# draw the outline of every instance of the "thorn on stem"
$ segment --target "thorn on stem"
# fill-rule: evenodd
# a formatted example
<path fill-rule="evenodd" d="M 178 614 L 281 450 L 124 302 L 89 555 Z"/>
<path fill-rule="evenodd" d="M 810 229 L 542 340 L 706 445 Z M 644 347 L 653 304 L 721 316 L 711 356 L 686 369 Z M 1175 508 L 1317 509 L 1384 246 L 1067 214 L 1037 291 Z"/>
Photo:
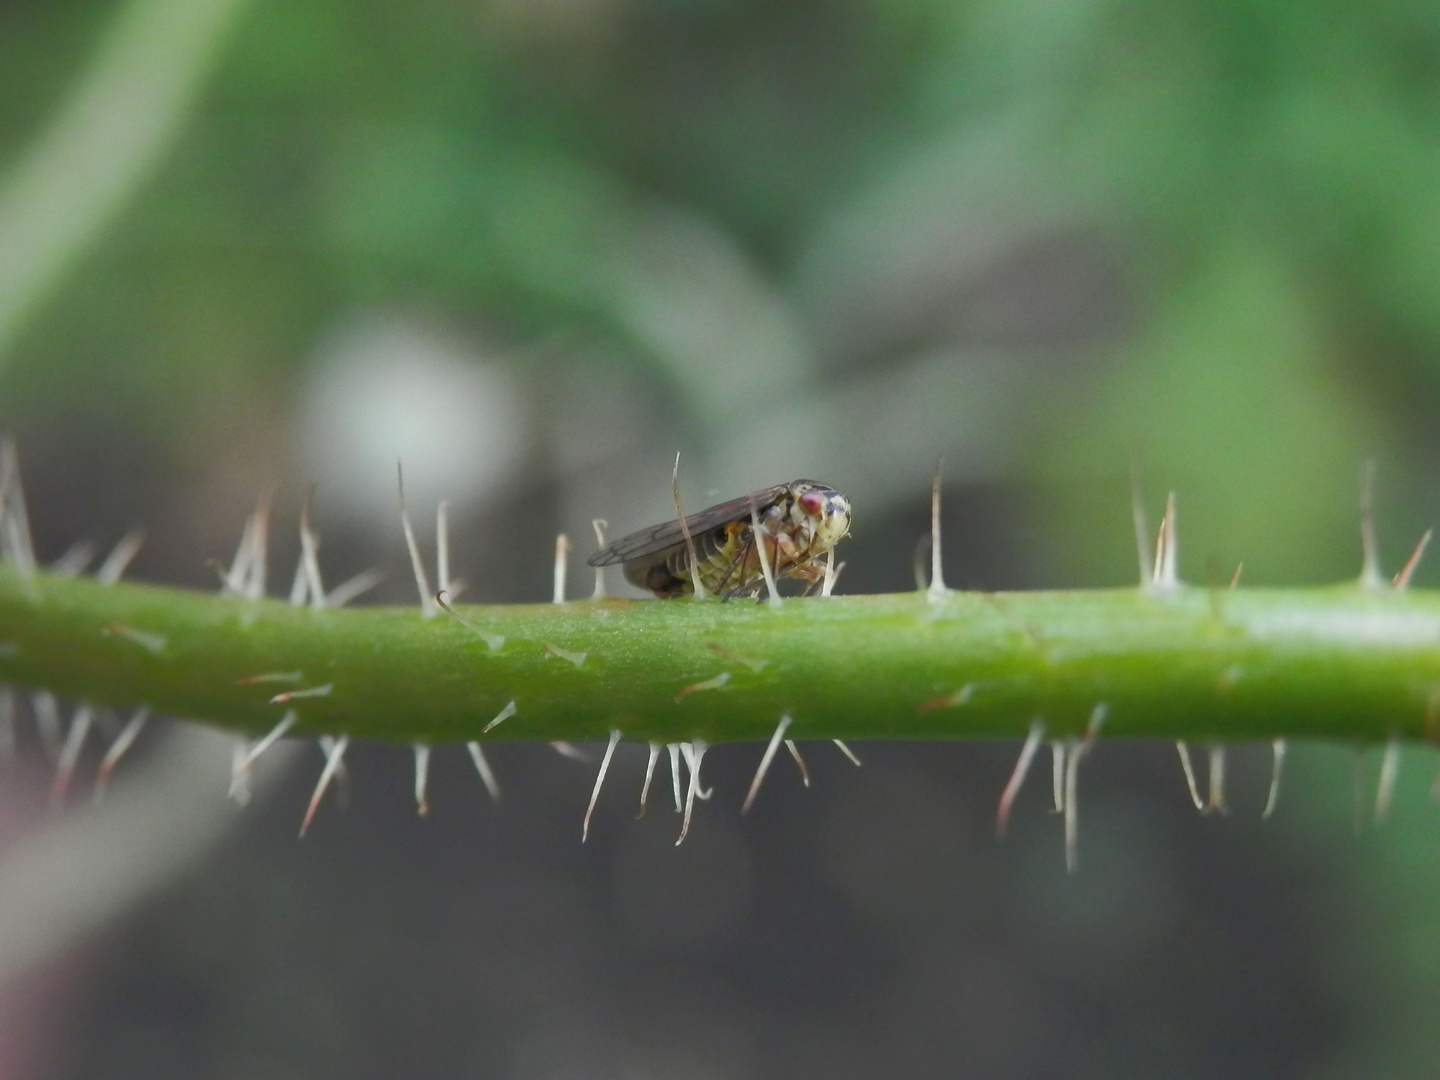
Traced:
<path fill-rule="evenodd" d="M 1044 738 L 1045 726 L 1042 720 L 1037 718 L 1032 722 L 1018 758 L 1011 775 L 1000 797 L 997 810 L 996 825 L 997 839 L 1003 838 L 1008 827 L 1008 822 L 1014 802 L 1023 786 L 1034 758 Z"/>
<path fill-rule="evenodd" d="M 588 835 L 591 819 L 606 775 L 616 747 L 621 739 L 621 732 L 617 729 L 612 729 L 606 749 L 602 758 L 597 777 L 585 815 L 582 827 L 582 843 L 588 842 Z"/>
<path fill-rule="evenodd" d="M 1262 815 L 1262 820 L 1268 820 L 1273 814 L 1278 804 L 1282 776 L 1288 745 L 1286 739 L 1275 739 L 1271 741 L 1272 755 L 1272 763 L 1271 778 L 1266 802 Z"/>
<path fill-rule="evenodd" d="M 785 733 L 793 721 L 788 713 L 783 715 L 763 754 L 741 809 L 741 815 L 747 814 L 757 795 Z"/>
<path fill-rule="evenodd" d="M 699 571 L 699 562 L 694 541 L 685 515 L 682 508 L 678 479 L 678 469 L 681 453 L 677 451 L 672 472 L 672 498 L 679 525 L 685 540 L 689 560 L 694 598 L 698 600 L 704 599 L 707 593 Z"/>
<path fill-rule="evenodd" d="M 1360 472 L 1360 504 L 1362 555 L 1362 565 L 1359 583 L 1361 588 L 1368 591 L 1378 591 L 1386 586 L 1380 566 L 1374 519 L 1373 493 L 1376 470 L 1376 462 L 1371 458 L 1362 464 Z"/>

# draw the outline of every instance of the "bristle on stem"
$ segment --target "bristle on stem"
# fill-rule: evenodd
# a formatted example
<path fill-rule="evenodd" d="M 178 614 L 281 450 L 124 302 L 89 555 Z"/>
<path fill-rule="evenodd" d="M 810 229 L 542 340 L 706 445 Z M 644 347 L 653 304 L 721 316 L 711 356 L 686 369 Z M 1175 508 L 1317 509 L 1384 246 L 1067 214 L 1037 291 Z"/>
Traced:
<path fill-rule="evenodd" d="M 476 741 L 470 741 L 466 744 L 477 771 L 493 802 L 498 804 L 501 800 L 501 792 L 496 778 L 480 743 Z"/>
<path fill-rule="evenodd" d="M 1132 518 L 1134 527 L 1139 567 L 1140 585 L 1142 589 L 1150 589 L 1154 579 L 1154 564 L 1150 547 L 1148 518 L 1145 509 L 1138 457 L 1132 461 L 1131 481 Z"/>
<path fill-rule="evenodd" d="M 517 713 L 516 701 L 511 699 L 492 720 L 488 722 L 482 730 L 482 734 L 488 733 L 508 718 L 513 717 Z"/>
<path fill-rule="evenodd" d="M 591 796 L 584 818 L 582 829 L 582 843 L 588 842 L 588 834 L 593 813 L 597 802 L 616 747 L 621 739 L 621 732 L 617 729 L 611 729 L 606 749 L 603 755 Z"/>
<path fill-rule="evenodd" d="M 414 793 L 418 816 L 425 817 L 429 815 L 429 808 L 427 794 L 429 765 L 431 749 L 427 744 L 417 742 L 413 744 L 415 781 Z"/>
<path fill-rule="evenodd" d="M 682 745 L 689 771 L 689 781 L 686 793 L 681 829 L 676 842 L 678 848 L 688 834 L 692 815 L 694 802 L 697 797 L 703 799 L 708 798 L 708 792 L 702 794 L 701 783 L 701 765 L 708 745 L 702 740 L 697 738 Z"/>
<path fill-rule="evenodd" d="M 436 517 L 436 553 L 437 593 L 444 593 L 452 590 L 452 581 L 450 571 L 449 532 L 448 528 L 449 508 L 449 500 L 441 500 L 437 506 Z"/>
<path fill-rule="evenodd" d="M 397 461 L 397 481 L 401 522 L 419 594 L 422 617 L 427 620 L 433 618 L 437 613 L 436 601 L 430 590 L 419 548 L 405 501 L 403 477 L 403 469 Z"/>
<path fill-rule="evenodd" d="M 793 721 L 788 713 L 782 716 L 775 731 L 766 747 L 742 806 L 741 815 L 747 814 L 757 795 L 786 731 Z"/>
<path fill-rule="evenodd" d="M 1172 491 L 1167 496 L 1165 515 L 1162 520 L 1157 540 L 1156 555 L 1151 592 L 1165 592 L 1177 590 L 1181 585 L 1178 575 L 1178 546 L 1176 493 Z"/>
<path fill-rule="evenodd" d="M 1199 790 L 1192 759 L 1186 742 L 1177 740 L 1175 744 L 1182 767 L 1188 791 L 1195 809 L 1203 814 L 1206 812 L 1206 803 Z"/>
<path fill-rule="evenodd" d="M 606 595 L 604 567 L 598 565 L 594 570 L 594 588 L 592 599 L 603 599 Z M 591 523 L 596 538 L 597 550 L 603 550 L 605 546 L 605 531 L 608 524 L 604 519 L 594 518 Z"/>
<path fill-rule="evenodd" d="M 1399 773 L 1401 744 L 1399 739 L 1392 736 L 1387 742 L 1384 749 L 1378 777 L 1373 819 L 1376 826 L 1384 823 L 1388 818 L 1395 791 Z"/>
<path fill-rule="evenodd" d="M 1034 758 L 1044 738 L 1045 728 L 1044 722 L 1038 718 L 1032 722 L 1011 775 L 999 799 L 996 818 L 996 838 L 1003 838 L 1008 827 L 1008 822 L 1015 800 L 1023 786 Z"/>
<path fill-rule="evenodd" d="M 109 748 L 101 761 L 97 771 L 94 797 L 97 802 L 103 798 L 113 771 L 123 757 L 134 744 L 148 721 L 150 714 L 149 708 L 142 706 L 136 710 Z"/>
<path fill-rule="evenodd" d="M 648 796 L 658 760 L 663 744 L 651 740 L 648 745 L 648 755 L 644 779 L 639 802 L 639 808 L 636 816 L 637 820 L 645 816 Z"/>
<path fill-rule="evenodd" d="M 674 806 L 675 812 L 680 813 L 683 809 L 682 781 L 680 755 L 680 745 L 672 743 L 666 746 L 668 755 L 672 780 Z"/>
<path fill-rule="evenodd" d="M 1415 572 L 1432 538 L 1433 529 L 1427 529 L 1421 537 L 1400 572 L 1396 574 L 1392 582 L 1392 587 L 1397 591 L 1403 591 L 1408 588 Z"/>
<path fill-rule="evenodd" d="M 342 767 L 344 754 L 348 746 L 349 736 L 342 736 L 332 740 L 321 740 L 326 754 L 325 763 L 313 793 L 299 831 L 299 835 L 302 839 L 306 834 L 328 787 Z"/>
<path fill-rule="evenodd" d="M 690 566 L 694 600 L 704 599 L 707 593 L 699 571 L 699 563 L 695 543 L 682 507 L 678 479 L 678 469 L 681 453 L 677 451 L 672 472 L 672 498 L 676 515 L 686 546 Z"/>
<path fill-rule="evenodd" d="M 1385 580 L 1380 565 L 1374 518 L 1373 493 L 1376 470 L 1376 462 L 1372 459 L 1362 463 L 1360 474 L 1360 525 L 1362 549 L 1362 565 L 1359 583 L 1361 588 L 1370 591 L 1377 591 L 1385 588 Z"/>
<path fill-rule="evenodd" d="M 566 534 L 560 533 L 556 537 L 553 573 L 553 591 L 552 602 L 558 606 L 565 602 L 569 547 L 569 541 Z"/>
<path fill-rule="evenodd" d="M 1262 814 L 1262 820 L 1268 820 L 1273 814 L 1278 804 L 1282 775 L 1288 747 L 1286 739 L 1275 739 L 1271 741 L 1272 755 L 1272 766 L 1270 783 L 1266 801 Z"/>
<path fill-rule="evenodd" d="M 51 793 L 51 804 L 57 805 L 63 802 L 68 792 L 85 742 L 93 722 L 93 709 L 88 705 L 82 704 L 75 709 L 68 732 L 59 753 Z"/>
<path fill-rule="evenodd" d="M 932 604 L 944 600 L 948 594 L 943 577 L 941 533 L 941 463 L 937 463 L 932 485 L 931 514 L 931 542 L 930 546 L 931 570 L 927 596 Z"/>
<path fill-rule="evenodd" d="M 862 767 L 862 762 L 858 757 L 848 746 L 844 741 L 837 739 L 832 739 L 833 743 L 848 760 L 857 767 Z"/>
<path fill-rule="evenodd" d="M 143 545 L 146 537 L 145 529 L 138 527 L 129 531 L 114 547 L 96 571 L 96 579 L 102 584 L 113 584 L 120 579 Z"/>

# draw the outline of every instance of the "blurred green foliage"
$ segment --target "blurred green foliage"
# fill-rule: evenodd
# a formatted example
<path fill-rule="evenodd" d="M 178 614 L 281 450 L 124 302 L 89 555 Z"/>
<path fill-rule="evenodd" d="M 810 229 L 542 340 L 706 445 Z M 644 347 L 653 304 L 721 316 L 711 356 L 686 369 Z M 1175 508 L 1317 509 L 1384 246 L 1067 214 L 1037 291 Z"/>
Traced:
<path fill-rule="evenodd" d="M 916 473 L 873 477 L 857 504 L 857 548 L 891 501 L 920 496 L 937 450 L 966 484 L 1024 491 L 1041 540 L 1005 533 L 993 542 L 1034 581 L 1077 586 L 1131 576 L 1126 484 L 1132 456 L 1141 460 L 1152 494 L 1179 489 L 1186 576 L 1226 581 L 1242 559 L 1247 582 L 1291 583 L 1356 573 L 1355 474 L 1362 459 L 1379 456 L 1386 564 L 1392 570 L 1440 510 L 1440 46 L 1440 4 L 1416 1 L 846 0 L 253 0 L 171 157 L 29 327 L 0 370 L 0 422 L 36 442 L 83 427 L 134 437 L 189 468 L 244 439 L 277 441 L 318 340 L 348 313 L 369 308 L 431 312 L 506 346 L 533 388 L 588 372 L 655 399 L 677 442 L 723 457 L 742 417 L 776 402 L 813 402 L 839 433 L 823 450 L 843 487 L 879 443 L 850 447 L 864 411 L 901 418 L 884 434 Z M 1434 816 L 1391 829 L 1352 872 L 1352 893 L 1326 879 L 1336 925 L 1369 921 L 1375 935 L 1333 955 L 1354 1010 L 1355 1056 L 1375 1074 L 1428 1076 L 1435 1030 L 1415 1009 L 1434 996 Z M 23 155 L 86 63 L 116 2 L 0 2 L 0 171 Z M 1340 813 L 1303 815 L 1291 841 L 1312 828 L 1332 844 Z M 967 373 L 942 392 L 920 376 L 934 369 Z M 1348 785 L 1332 776 L 1312 786 L 1348 806 Z M 955 425 L 936 443 L 936 414 Z M 715 281 L 745 283 L 720 299 Z"/>

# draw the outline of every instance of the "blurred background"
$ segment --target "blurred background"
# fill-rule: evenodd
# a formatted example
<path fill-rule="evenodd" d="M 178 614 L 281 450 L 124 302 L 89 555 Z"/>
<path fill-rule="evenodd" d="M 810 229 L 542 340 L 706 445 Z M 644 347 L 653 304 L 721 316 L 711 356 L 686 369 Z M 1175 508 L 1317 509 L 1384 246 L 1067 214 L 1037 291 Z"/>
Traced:
<path fill-rule="evenodd" d="M 1035 0 L 411 0 L 0 0 L 0 423 L 20 441 L 41 557 L 146 526 L 135 577 L 210 589 L 259 494 L 275 485 L 287 579 L 300 500 L 311 482 L 330 579 L 378 566 L 389 575 L 367 600 L 413 602 L 393 490 L 397 457 L 425 541 L 436 500 L 450 499 L 454 560 L 470 601 L 546 600 L 555 532 L 577 539 L 571 580 L 586 590 L 591 518 L 624 532 L 668 517 L 675 451 L 688 508 L 806 475 L 849 493 L 856 515 L 840 592 L 908 589 L 935 461 L 944 458 L 947 581 L 971 589 L 1101 586 L 1135 581 L 1129 469 L 1140 460 L 1155 520 L 1166 490 L 1179 491 L 1182 573 L 1192 581 L 1311 584 L 1358 574 L 1357 470 L 1375 459 L 1382 556 L 1392 573 L 1440 510 L 1440 6 L 1432 2 Z M 1377 830 L 1353 809 L 1372 798 L 1377 753 L 1298 746 L 1276 819 L 1262 824 L 1269 749 L 1233 750 L 1229 818 L 1196 816 L 1170 746 L 1102 743 L 1082 775 L 1082 873 L 1068 878 L 1043 776 L 1025 794 L 1007 842 L 993 841 L 993 808 L 1017 745 L 862 746 L 859 771 L 824 744 L 809 750 L 814 787 L 777 768 L 750 817 L 736 815 L 760 748 L 720 748 L 705 759 L 717 792 L 680 850 L 664 799 L 633 821 L 644 750 L 622 747 L 585 847 L 578 830 L 596 766 L 521 744 L 493 750 L 505 801 L 491 806 L 461 747 L 437 750 L 428 820 L 414 816 L 409 752 L 382 746 L 351 751 L 350 806 L 294 839 L 322 758 L 303 746 L 243 811 L 224 800 L 228 743 L 189 736 L 194 780 L 151 735 L 117 781 L 135 825 L 106 849 L 135 870 L 122 889 L 89 851 L 105 815 L 47 812 L 45 757 L 25 724 L 0 802 L 0 877 L 86 896 L 93 913 L 67 930 L 0 901 L 0 941 L 51 943 L 0 969 L 0 1074 L 12 1077 L 1272 1077 L 1431 1076 L 1440 1047 L 1440 812 L 1427 797 L 1434 755 L 1408 751 L 1393 820 Z"/>

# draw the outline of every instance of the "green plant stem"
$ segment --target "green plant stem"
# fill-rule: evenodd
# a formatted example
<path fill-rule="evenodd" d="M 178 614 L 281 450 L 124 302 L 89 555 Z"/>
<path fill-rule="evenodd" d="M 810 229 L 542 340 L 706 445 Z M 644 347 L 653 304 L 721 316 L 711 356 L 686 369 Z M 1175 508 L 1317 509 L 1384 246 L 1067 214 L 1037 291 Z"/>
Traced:
<path fill-rule="evenodd" d="M 1020 735 L 1040 716 L 1052 734 L 1082 734 L 1097 705 L 1105 706 L 1105 735 L 1227 740 L 1317 736 L 1361 740 L 1434 737 L 1440 724 L 1440 594 L 1365 590 L 1352 586 L 1293 590 L 1184 588 L 1157 596 L 1136 589 L 998 594 L 954 593 L 934 604 L 921 593 L 788 600 L 779 608 L 750 603 L 610 600 L 459 608 L 474 630 L 447 616 L 425 621 L 417 608 L 306 609 L 157 587 L 17 574 L 0 568 L 0 679 L 110 706 L 142 705 L 256 736 L 272 727 L 291 706 L 299 713 L 298 729 L 405 743 L 471 740 L 512 699 L 517 709 L 490 737 L 509 739 L 600 739 L 616 728 L 628 738 L 672 742 L 701 738 L 710 743 L 768 738 L 785 712 L 800 738 L 965 738 Z M 275 694 L 328 687 L 325 693 L 271 704 Z M 495 650 L 475 630 L 505 638 Z"/>

